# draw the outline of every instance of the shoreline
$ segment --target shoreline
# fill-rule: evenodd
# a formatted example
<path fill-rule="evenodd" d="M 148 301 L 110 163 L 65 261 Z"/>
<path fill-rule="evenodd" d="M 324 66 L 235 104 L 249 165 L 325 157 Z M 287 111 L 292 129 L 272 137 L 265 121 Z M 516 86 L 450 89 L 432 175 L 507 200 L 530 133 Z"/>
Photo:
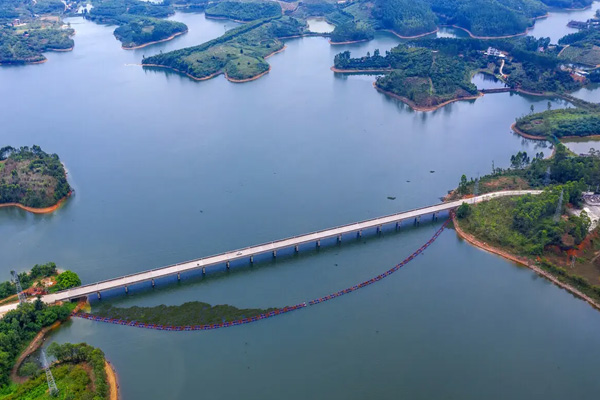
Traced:
<path fill-rule="evenodd" d="M 177 69 L 169 66 L 154 64 L 139 64 L 143 67 L 159 68 L 171 70 L 186 76 L 194 80 L 199 81 L 203 81 L 208 80 L 223 74 L 227 80 L 233 83 L 244 83 L 259 79 L 271 71 L 271 66 L 265 71 L 253 77 L 248 78 L 244 79 L 237 79 L 229 77 L 225 71 L 218 71 L 208 76 L 199 78 Z M 263 57 L 265 60 L 270 57 L 285 50 L 287 46 L 285 45 L 280 49 L 276 50 L 269 54 Z"/>
<path fill-rule="evenodd" d="M 109 400 L 119 400 L 119 390 L 118 377 L 114 368 L 110 362 L 105 358 L 105 370 L 107 377 L 107 381 L 109 388 Z"/>
<path fill-rule="evenodd" d="M 362 69 L 364 70 L 356 69 L 338 69 L 334 66 L 333 65 L 330 69 L 330 70 L 336 73 L 346 74 L 363 73 L 384 73 L 392 71 L 392 69 L 391 68 L 387 69 Z"/>
<path fill-rule="evenodd" d="M 528 139 L 543 141 L 549 141 L 550 139 L 544 136 L 537 136 L 526 133 L 516 127 L 516 123 L 511 124 L 511 130 L 515 133 L 519 135 Z M 582 136 L 577 136 L 573 135 L 561 137 L 557 139 L 562 143 L 562 139 L 583 139 L 600 140 L 600 134 L 596 135 Z"/>
<path fill-rule="evenodd" d="M 205 10 L 204 15 L 205 13 L 205 18 L 209 19 L 218 20 L 228 20 L 242 24 L 246 24 L 253 21 L 254 20 L 248 20 L 246 21 L 242 20 L 238 20 L 223 16 L 217 16 L 207 15 Z"/>
<path fill-rule="evenodd" d="M 125 50 L 133 50 L 142 48 L 155 44 L 166 42 L 186 33 L 188 33 L 188 32 L 187 28 L 185 31 L 179 32 L 176 33 L 164 39 L 163 39 L 156 41 L 149 42 L 144 44 L 131 47 L 127 47 L 123 45 L 120 47 Z"/>
<path fill-rule="evenodd" d="M 393 34 L 399 38 L 404 39 L 412 39 L 419 38 L 434 34 L 438 32 L 439 32 L 439 27 L 436 27 L 436 29 L 432 31 L 416 35 L 410 36 L 403 36 L 391 29 L 384 29 L 382 30 Z"/>
<path fill-rule="evenodd" d="M 379 92 L 399 100 L 406 104 L 410 107 L 415 111 L 426 112 L 434 111 L 454 102 L 470 100 L 476 100 L 484 95 L 480 93 L 477 95 L 452 99 L 441 103 L 434 106 L 419 106 L 409 99 L 404 97 L 382 89 L 376 86 L 376 84 L 374 81 L 373 85 L 375 89 Z"/>
<path fill-rule="evenodd" d="M 330 39 L 328 41 L 330 45 L 342 45 L 359 43 L 366 42 L 367 42 L 373 39 L 364 39 L 352 41 L 334 42 Z"/>
<path fill-rule="evenodd" d="M 63 321 L 55 321 L 52 325 L 42 328 L 21 354 L 20 354 L 11 371 L 10 378 L 13 382 L 22 383 L 26 382 L 29 378 L 27 377 L 21 377 L 17 375 L 18 370 L 25 359 L 39 348 L 44 341 L 47 334 L 53 330 L 57 329 L 61 325 Z M 74 314 L 87 305 L 87 300 L 78 302 L 78 303 L 73 311 Z M 67 320 L 71 318 L 70 315 Z"/>
<path fill-rule="evenodd" d="M 452 215 L 452 219 L 457 235 L 475 247 L 488 252 L 495 254 L 515 263 L 526 267 L 534 271 L 538 275 L 549 280 L 557 286 L 564 289 L 579 298 L 585 301 L 594 308 L 600 311 L 600 304 L 574 287 L 559 280 L 551 274 L 532 264 L 526 258 L 517 256 L 482 242 L 470 234 L 462 230 L 454 213 Z"/>
<path fill-rule="evenodd" d="M 474 39 L 485 40 L 504 39 L 517 37 L 527 35 L 533 27 L 529 27 L 523 32 L 515 34 L 510 35 L 498 36 L 479 36 L 475 35 L 469 30 L 465 28 L 461 27 L 457 25 L 442 25 L 444 26 L 462 30 L 466 32 L 470 37 Z M 533 20 L 537 19 L 546 18 L 547 16 L 537 17 Z"/>
<path fill-rule="evenodd" d="M 58 201 L 55 205 L 48 207 L 41 208 L 37 208 L 25 206 L 19 203 L 6 203 L 0 204 L 0 208 L 9 207 L 16 207 L 29 212 L 36 214 L 44 214 L 51 213 L 59 209 L 64 203 L 71 195 L 72 191 L 64 197 Z"/>

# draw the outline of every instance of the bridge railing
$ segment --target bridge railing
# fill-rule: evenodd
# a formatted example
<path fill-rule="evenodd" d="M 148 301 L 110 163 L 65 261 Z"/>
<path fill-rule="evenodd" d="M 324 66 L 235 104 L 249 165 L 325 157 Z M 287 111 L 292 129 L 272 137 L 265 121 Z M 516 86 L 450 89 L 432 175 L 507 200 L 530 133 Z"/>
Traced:
<path fill-rule="evenodd" d="M 402 220 L 403 215 L 409 214 L 428 209 L 432 209 L 431 213 L 446 210 L 457 207 L 463 202 L 474 203 L 487 198 L 501 197 L 511 195 L 519 195 L 538 192 L 533 190 L 527 191 L 515 190 L 517 191 L 494 192 L 471 198 L 417 208 L 384 216 L 364 220 L 331 228 L 316 231 L 309 233 L 293 236 L 260 244 L 249 246 L 235 250 L 228 251 L 209 256 L 142 271 L 81 286 L 57 292 L 51 295 L 53 298 L 70 298 L 69 293 L 75 291 L 79 291 L 87 289 L 93 289 L 100 285 L 116 281 L 134 277 L 184 265 L 194 263 L 199 263 L 206 259 L 215 258 L 246 251 L 255 248 L 275 245 L 278 243 L 315 235 L 325 235 L 320 238 L 323 239 L 327 238 L 326 232 L 352 227 L 358 225 L 375 223 L 374 226 L 377 225 L 376 221 L 387 219 L 393 219 L 398 217 L 398 221 Z M 245 254 L 242 256 L 232 258 L 237 259 L 250 256 Z M 189 269 L 197 269 L 202 268 L 202 266 L 198 266 Z M 140 280 L 143 281 L 152 279 L 152 277 Z M 264 252 L 258 252 L 253 254 L 259 254 Z M 335 236 L 337 234 L 332 234 L 331 237 Z"/>

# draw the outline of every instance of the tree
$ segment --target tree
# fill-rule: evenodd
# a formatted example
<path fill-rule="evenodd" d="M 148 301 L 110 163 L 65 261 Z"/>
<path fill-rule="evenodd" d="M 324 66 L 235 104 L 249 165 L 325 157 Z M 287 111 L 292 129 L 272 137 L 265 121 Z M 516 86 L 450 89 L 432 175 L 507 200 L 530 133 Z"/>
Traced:
<path fill-rule="evenodd" d="M 531 103 L 530 109 L 530 113 L 533 114 L 535 109 L 534 105 L 532 104 Z"/>
<path fill-rule="evenodd" d="M 57 279 L 57 289 L 62 290 L 82 285 L 81 284 L 81 281 L 77 274 L 71 271 L 67 270 L 57 276 L 56 281 Z"/>
<path fill-rule="evenodd" d="M 466 175 L 462 174 L 461 179 L 458 188 L 458 193 L 462 195 L 467 194 L 468 189 L 467 184 L 467 179 Z"/>
<path fill-rule="evenodd" d="M 460 220 L 469 216 L 471 212 L 471 208 L 470 205 L 465 202 L 463 202 L 458 208 L 456 214 L 456 215 Z"/>
<path fill-rule="evenodd" d="M 547 106 L 547 110 L 550 111 L 552 107 L 552 105 L 551 101 L 548 101 Z"/>

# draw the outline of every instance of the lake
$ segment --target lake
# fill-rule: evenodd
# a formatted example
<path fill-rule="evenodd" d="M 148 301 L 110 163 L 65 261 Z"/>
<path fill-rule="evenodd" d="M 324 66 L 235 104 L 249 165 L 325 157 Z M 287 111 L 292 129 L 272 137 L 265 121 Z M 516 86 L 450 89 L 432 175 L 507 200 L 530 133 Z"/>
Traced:
<path fill-rule="evenodd" d="M 32 215 L 17 209 L 0 209 L 0 272 L 8 279 L 11 268 L 22 271 L 47 260 L 77 272 L 86 283 L 434 203 L 456 186 L 462 173 L 472 178 L 509 165 L 510 156 L 519 151 L 551 153 L 547 144 L 525 140 L 510 132 L 511 122 L 531 108 L 544 109 L 549 99 L 502 93 L 450 105 L 431 113 L 420 113 L 373 90 L 373 76 L 344 76 L 329 71 L 336 53 L 347 50 L 359 55 L 378 48 L 383 52 L 399 42 L 393 36 L 379 35 L 372 42 L 332 47 L 321 37 L 286 40 L 287 50 L 270 58 L 271 72 L 259 80 L 237 85 L 220 77 L 200 83 L 170 72 L 141 69 L 141 57 L 193 45 L 217 37 L 237 24 L 204 18 L 203 14 L 177 14 L 171 18 L 187 23 L 190 32 L 169 42 L 133 51 L 122 50 L 109 28 L 76 18 L 69 20 L 77 33 L 73 53 L 49 53 L 45 64 L 0 69 L 0 88 L 13 95 L 2 97 L 3 144 L 16 146 L 38 144 L 46 151 L 60 154 L 76 192 L 56 214 Z M 209 332 L 159 332 L 74 319 L 55 332 L 50 340 L 89 343 L 102 349 L 117 370 L 124 399 L 338 398 L 415 399 L 596 398 L 600 386 L 595 371 L 600 352 L 600 314 L 585 303 L 530 272 L 466 244 L 449 229 L 425 253 L 392 277 L 340 299 L 258 323 Z M 120 305 L 178 304 L 195 300 L 244 308 L 282 306 L 319 297 L 366 280 L 392 267 L 427 241 L 443 221 L 313 251 L 213 274 L 201 279 L 131 291 L 131 295 L 104 299 Z M 562 100 L 552 100 L 553 108 L 566 106 Z"/>

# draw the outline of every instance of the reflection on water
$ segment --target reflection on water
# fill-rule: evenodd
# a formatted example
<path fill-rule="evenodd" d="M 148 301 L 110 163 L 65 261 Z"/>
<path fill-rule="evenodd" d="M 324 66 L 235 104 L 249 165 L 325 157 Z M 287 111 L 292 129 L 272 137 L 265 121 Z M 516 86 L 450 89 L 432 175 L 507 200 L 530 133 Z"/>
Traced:
<path fill-rule="evenodd" d="M 578 29 L 568 27 L 567 25 L 569 21 L 573 20 L 582 21 L 586 21 L 594 16 L 596 11 L 600 8 L 600 2 L 594 2 L 589 8 L 582 10 L 560 10 L 552 9 L 547 18 L 536 20 L 534 27 L 528 32 L 528 35 L 536 37 L 550 37 L 552 43 L 557 43 L 559 39 L 568 34 L 578 32 Z"/>
<path fill-rule="evenodd" d="M 477 73 L 473 78 L 471 82 L 476 85 L 479 90 L 484 89 L 492 89 L 503 88 L 507 86 L 503 82 L 492 75 L 484 73 Z"/>
<path fill-rule="evenodd" d="M 329 33 L 333 31 L 335 27 L 335 26 L 327 22 L 325 19 L 321 18 L 308 18 L 307 21 L 309 28 L 310 32 L 323 33 Z"/>
<path fill-rule="evenodd" d="M 234 25 L 224 21 L 206 20 L 202 14 L 176 14 L 173 19 L 185 21 L 191 31 L 177 39 L 136 51 L 123 51 L 113 35 L 113 28 L 74 18 L 76 48 L 70 53 L 48 53 L 48 63 L 0 70 L 0 88 L 14 95 L 1 97 L 3 143 L 15 146 L 36 144 L 61 156 L 77 192 L 58 213 L 40 216 L 13 209 L 0 210 L 0 276 L 49 260 L 77 272 L 86 283 L 438 202 L 462 175 L 477 177 L 496 167 L 508 167 L 511 154 L 524 150 L 533 155 L 544 143 L 528 141 L 509 133 L 515 117 L 546 106 L 548 99 L 503 93 L 452 104 L 430 113 L 417 112 L 373 89 L 373 76 L 339 78 L 329 69 L 337 52 L 351 50 L 360 56 L 379 48 L 382 53 L 400 42 L 392 35 L 378 34 L 373 42 L 333 47 L 322 37 L 286 40 L 287 50 L 269 59 L 271 73 L 248 84 L 234 84 L 220 77 L 199 83 L 178 74 L 124 66 L 138 63 L 143 56 L 193 45 L 215 38 Z M 582 301 L 499 258 L 473 248 L 447 230 L 426 253 L 392 279 L 355 294 L 281 318 L 213 332 L 158 332 L 81 320 L 71 321 L 55 332 L 51 340 L 89 343 L 101 347 L 118 372 L 123 399 L 144 399 L 231 398 L 340 399 L 482 399 L 543 398 L 547 400 L 594 398 L 600 390 L 595 371 L 600 354 L 600 314 Z M 351 286 L 393 266 L 423 244 L 442 221 L 383 235 L 287 256 L 236 271 L 120 297 L 119 305 L 179 304 L 193 300 L 244 307 L 271 307 L 300 302 Z M 565 102 L 552 100 L 552 108 L 564 107 Z"/>
<path fill-rule="evenodd" d="M 591 149 L 600 150 L 600 137 L 591 139 L 589 138 L 582 138 L 563 140 L 562 143 L 572 151 L 577 154 L 588 154 Z"/>

